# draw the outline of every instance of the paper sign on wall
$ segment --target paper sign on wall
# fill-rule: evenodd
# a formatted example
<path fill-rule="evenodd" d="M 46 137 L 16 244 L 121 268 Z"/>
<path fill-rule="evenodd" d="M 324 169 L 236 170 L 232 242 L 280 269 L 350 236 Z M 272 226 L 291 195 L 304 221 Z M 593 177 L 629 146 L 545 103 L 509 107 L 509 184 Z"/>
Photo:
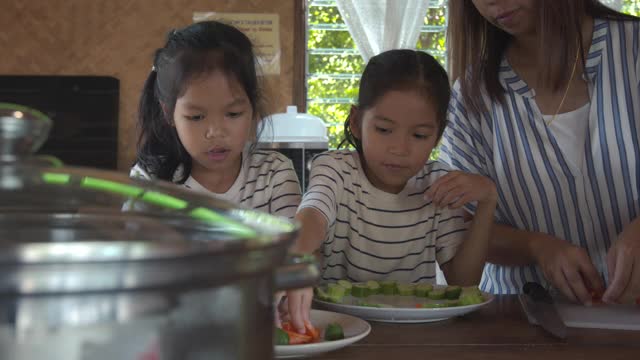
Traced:
<path fill-rule="evenodd" d="M 250 38 L 254 45 L 258 63 L 264 75 L 280 75 L 280 58 L 281 53 L 279 31 L 279 14 L 273 14 L 231 13 L 209 12 L 195 12 L 193 16 L 194 22 L 209 20 L 216 20 L 233 26 L 241 30 Z"/>

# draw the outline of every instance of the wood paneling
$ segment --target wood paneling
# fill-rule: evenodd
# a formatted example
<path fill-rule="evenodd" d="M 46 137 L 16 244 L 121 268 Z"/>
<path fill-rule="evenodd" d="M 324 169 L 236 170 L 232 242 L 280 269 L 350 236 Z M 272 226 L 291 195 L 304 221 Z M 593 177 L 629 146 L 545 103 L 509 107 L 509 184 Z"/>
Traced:
<path fill-rule="evenodd" d="M 0 13 L 0 47 L 2 54 L 0 65 L 0 74 L 69 75 L 107 75 L 117 77 L 120 81 L 120 108 L 118 157 L 120 170 L 127 170 L 135 157 L 136 128 L 135 124 L 136 112 L 140 91 L 151 67 L 153 51 L 163 44 L 166 34 L 170 29 L 191 24 L 193 11 L 276 13 L 280 15 L 280 38 L 282 50 L 280 76 L 268 76 L 265 85 L 270 112 L 283 112 L 286 105 L 293 103 L 294 43 L 294 2 L 299 0 L 181 0 L 27 0 L 23 1 L 3 1 Z"/>

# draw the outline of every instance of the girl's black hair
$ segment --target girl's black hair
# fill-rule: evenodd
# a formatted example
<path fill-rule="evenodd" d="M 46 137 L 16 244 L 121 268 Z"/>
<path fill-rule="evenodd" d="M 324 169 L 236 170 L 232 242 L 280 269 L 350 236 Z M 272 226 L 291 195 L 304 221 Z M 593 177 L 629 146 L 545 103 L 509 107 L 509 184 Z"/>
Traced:
<path fill-rule="evenodd" d="M 365 68 L 360 83 L 357 104 L 359 114 L 372 107 L 386 92 L 394 90 L 414 90 L 424 95 L 425 101 L 429 101 L 435 108 L 437 113 L 438 135 L 438 142 L 447 124 L 446 114 L 450 98 L 450 88 L 448 76 L 443 67 L 431 56 L 425 52 L 405 49 L 398 49 L 384 52 L 371 58 Z M 361 140 L 354 136 L 350 126 L 353 119 L 353 111 L 344 122 L 344 139 L 338 147 L 341 147 L 347 143 L 354 147 L 362 157 L 363 154 Z"/>
<path fill-rule="evenodd" d="M 174 174 L 180 165 L 184 167 L 177 182 L 182 183 L 190 176 L 192 165 L 192 159 L 181 142 L 173 125 L 173 115 L 177 99 L 184 94 L 190 81 L 202 75 L 215 71 L 221 71 L 238 82 L 247 94 L 253 110 L 256 139 L 259 135 L 258 120 L 264 118 L 263 100 L 259 83 L 252 44 L 248 37 L 234 27 L 215 21 L 203 21 L 170 32 L 167 36 L 166 45 L 155 51 L 153 67 L 145 83 L 140 100 L 138 116 L 139 137 L 136 162 L 148 172 L 158 179 L 172 181 Z"/>

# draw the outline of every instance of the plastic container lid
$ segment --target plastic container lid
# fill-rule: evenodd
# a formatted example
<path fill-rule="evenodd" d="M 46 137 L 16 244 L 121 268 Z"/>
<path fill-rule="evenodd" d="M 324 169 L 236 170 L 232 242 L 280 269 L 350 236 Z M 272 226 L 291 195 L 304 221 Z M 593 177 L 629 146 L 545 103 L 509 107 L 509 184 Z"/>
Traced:
<path fill-rule="evenodd" d="M 319 117 L 304 113 L 297 113 L 297 106 L 287 106 L 287 113 L 280 113 L 271 115 L 266 118 L 261 136 L 258 141 L 260 143 L 311 143 L 328 144 L 327 130 L 323 121 Z"/>

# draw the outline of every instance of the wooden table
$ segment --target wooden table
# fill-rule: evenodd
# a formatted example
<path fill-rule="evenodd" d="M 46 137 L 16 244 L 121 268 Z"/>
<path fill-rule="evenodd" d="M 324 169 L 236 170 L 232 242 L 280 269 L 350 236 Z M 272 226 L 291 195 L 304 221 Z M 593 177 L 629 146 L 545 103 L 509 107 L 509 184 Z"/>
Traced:
<path fill-rule="evenodd" d="M 640 360 L 640 331 L 629 331 L 569 328 L 567 341 L 558 340 L 546 334 L 541 328 L 529 324 L 516 296 L 498 296 L 492 303 L 480 310 L 462 317 L 434 323 L 412 324 L 395 324 L 371 322 L 372 328 L 371 332 L 366 338 L 355 344 L 340 350 L 322 355 L 315 359 L 390 360 L 406 360 L 417 359 L 438 360 L 467 359 L 471 360 L 488 359 L 496 360 L 507 359 L 525 360 L 532 359 L 548 360 L 553 359 L 591 359 L 598 360 L 621 359 L 631 359 Z"/>

